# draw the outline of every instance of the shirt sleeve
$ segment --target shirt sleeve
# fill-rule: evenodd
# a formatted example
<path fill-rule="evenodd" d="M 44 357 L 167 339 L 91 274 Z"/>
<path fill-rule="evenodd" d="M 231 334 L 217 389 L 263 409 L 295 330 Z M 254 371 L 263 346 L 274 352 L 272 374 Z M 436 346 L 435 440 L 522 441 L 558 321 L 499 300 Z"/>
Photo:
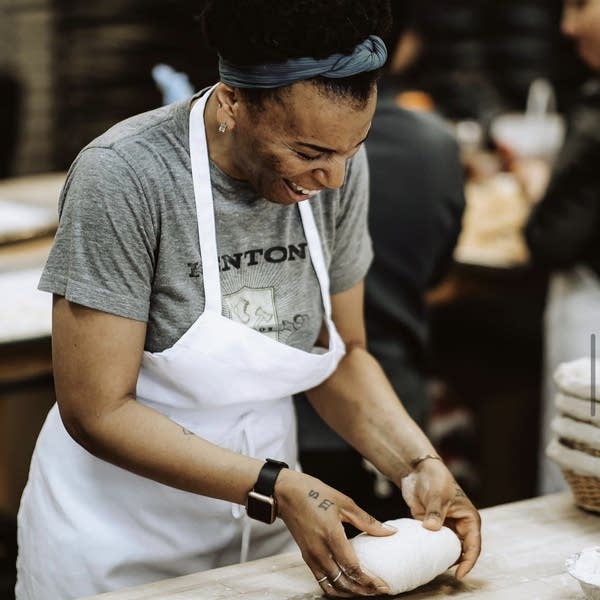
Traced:
<path fill-rule="evenodd" d="M 39 284 L 39 289 L 62 296 L 71 301 L 94 309 L 141 321 L 147 321 L 156 247 L 157 216 L 153 212 L 134 170 L 123 156 L 111 148 L 94 146 L 83 150 L 71 167 L 59 201 L 59 225 L 53 245 Z"/>
<path fill-rule="evenodd" d="M 330 289 L 332 295 L 350 289 L 364 278 L 373 260 L 373 253 L 372 244 L 368 229 L 369 183 L 369 175 L 366 151 L 363 145 L 355 156 L 349 162 L 345 183 L 341 191 L 341 198 L 339 210 L 336 219 L 335 240 L 330 268 Z"/>

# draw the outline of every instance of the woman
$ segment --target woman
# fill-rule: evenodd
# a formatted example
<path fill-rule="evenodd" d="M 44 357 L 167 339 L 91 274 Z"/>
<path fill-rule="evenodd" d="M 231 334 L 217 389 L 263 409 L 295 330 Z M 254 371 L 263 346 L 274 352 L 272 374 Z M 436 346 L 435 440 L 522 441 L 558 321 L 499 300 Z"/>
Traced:
<path fill-rule="evenodd" d="M 321 415 L 397 484 L 411 471 L 410 505 L 415 516 L 435 530 L 446 520 L 463 537 L 464 553 L 456 574 L 461 577 L 473 566 L 479 551 L 479 516 L 435 454 L 430 443 L 401 407 L 376 362 L 366 353 L 362 315 L 362 281 L 372 255 L 365 226 L 367 175 L 362 143 L 367 136 L 376 101 L 375 74 L 386 58 L 380 37 L 389 23 L 387 2 L 309 0 L 302 2 L 216 0 L 207 4 L 203 17 L 208 37 L 219 51 L 221 82 L 196 98 L 126 120 L 90 144 L 72 165 L 61 200 L 61 224 L 40 287 L 54 293 L 53 344 L 57 399 L 40 435 L 20 511 L 18 599 L 76 597 L 269 555 L 289 549 L 292 535 L 321 588 L 332 597 L 386 592 L 382 582 L 362 572 L 343 532 L 343 521 L 377 536 L 391 533 L 339 492 L 283 464 L 295 465 L 296 446 L 292 394 L 305 389 Z"/>
<path fill-rule="evenodd" d="M 545 318 L 545 366 L 540 481 L 540 492 L 547 493 L 561 490 L 567 487 L 558 467 L 542 454 L 551 437 L 550 422 L 554 414 L 554 388 L 552 374 L 560 363 L 586 356 L 590 351 L 591 334 L 598 334 L 598 312 L 600 308 L 600 178 L 598 171 L 600 160 L 600 81 L 596 76 L 586 83 L 583 92 L 570 117 L 567 138 L 555 165 L 549 186 L 543 198 L 534 210 L 527 226 L 526 237 L 534 261 L 554 271 L 550 283 Z M 561 24 L 563 33 L 573 39 L 581 57 L 594 72 L 600 72 L 600 0 L 566 0 Z"/>

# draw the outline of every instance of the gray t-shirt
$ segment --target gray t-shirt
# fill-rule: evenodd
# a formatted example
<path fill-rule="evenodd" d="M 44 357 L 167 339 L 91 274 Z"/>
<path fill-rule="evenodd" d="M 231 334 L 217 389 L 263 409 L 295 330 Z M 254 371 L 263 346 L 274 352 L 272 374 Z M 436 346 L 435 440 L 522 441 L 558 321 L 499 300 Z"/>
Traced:
<path fill-rule="evenodd" d="M 172 346 L 202 313 L 204 305 L 202 270 L 188 141 L 190 100 L 186 100 L 122 121 L 84 148 L 71 166 L 59 203 L 60 225 L 38 288 L 66 297 L 71 302 L 147 323 L 145 349 L 155 353 Z M 274 204 L 257 195 L 247 183 L 232 179 L 211 162 L 211 172 L 224 316 L 252 327 L 278 341 L 305 350 L 312 349 L 324 317 L 319 285 L 311 261 L 298 206 Z M 373 256 L 367 228 L 368 168 L 363 147 L 348 163 L 345 184 L 338 190 L 325 190 L 310 200 L 329 272 L 331 295 L 349 289 L 365 276 Z"/>

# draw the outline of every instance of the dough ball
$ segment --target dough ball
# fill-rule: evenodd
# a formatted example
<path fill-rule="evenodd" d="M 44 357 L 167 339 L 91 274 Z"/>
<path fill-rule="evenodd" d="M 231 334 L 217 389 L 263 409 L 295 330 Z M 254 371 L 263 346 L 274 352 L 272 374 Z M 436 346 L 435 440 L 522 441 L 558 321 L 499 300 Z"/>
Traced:
<path fill-rule="evenodd" d="M 446 570 L 457 561 L 461 553 L 461 544 L 455 533 L 445 526 L 440 531 L 432 531 L 424 528 L 421 521 L 407 518 L 386 521 L 399 530 L 391 536 L 382 537 L 360 534 L 351 540 L 361 566 L 366 571 L 381 578 L 389 587 L 392 595 L 411 590 L 427 583 Z"/>

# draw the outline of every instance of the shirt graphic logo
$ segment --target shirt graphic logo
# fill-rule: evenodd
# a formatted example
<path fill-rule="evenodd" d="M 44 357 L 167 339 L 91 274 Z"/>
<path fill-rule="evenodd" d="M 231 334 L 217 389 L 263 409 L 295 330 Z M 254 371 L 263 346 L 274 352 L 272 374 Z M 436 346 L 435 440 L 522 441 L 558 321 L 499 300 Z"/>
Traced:
<path fill-rule="evenodd" d="M 253 288 L 243 287 L 238 291 L 223 297 L 224 306 L 230 319 L 254 329 L 279 342 L 278 322 L 274 298 L 274 288 Z"/>

